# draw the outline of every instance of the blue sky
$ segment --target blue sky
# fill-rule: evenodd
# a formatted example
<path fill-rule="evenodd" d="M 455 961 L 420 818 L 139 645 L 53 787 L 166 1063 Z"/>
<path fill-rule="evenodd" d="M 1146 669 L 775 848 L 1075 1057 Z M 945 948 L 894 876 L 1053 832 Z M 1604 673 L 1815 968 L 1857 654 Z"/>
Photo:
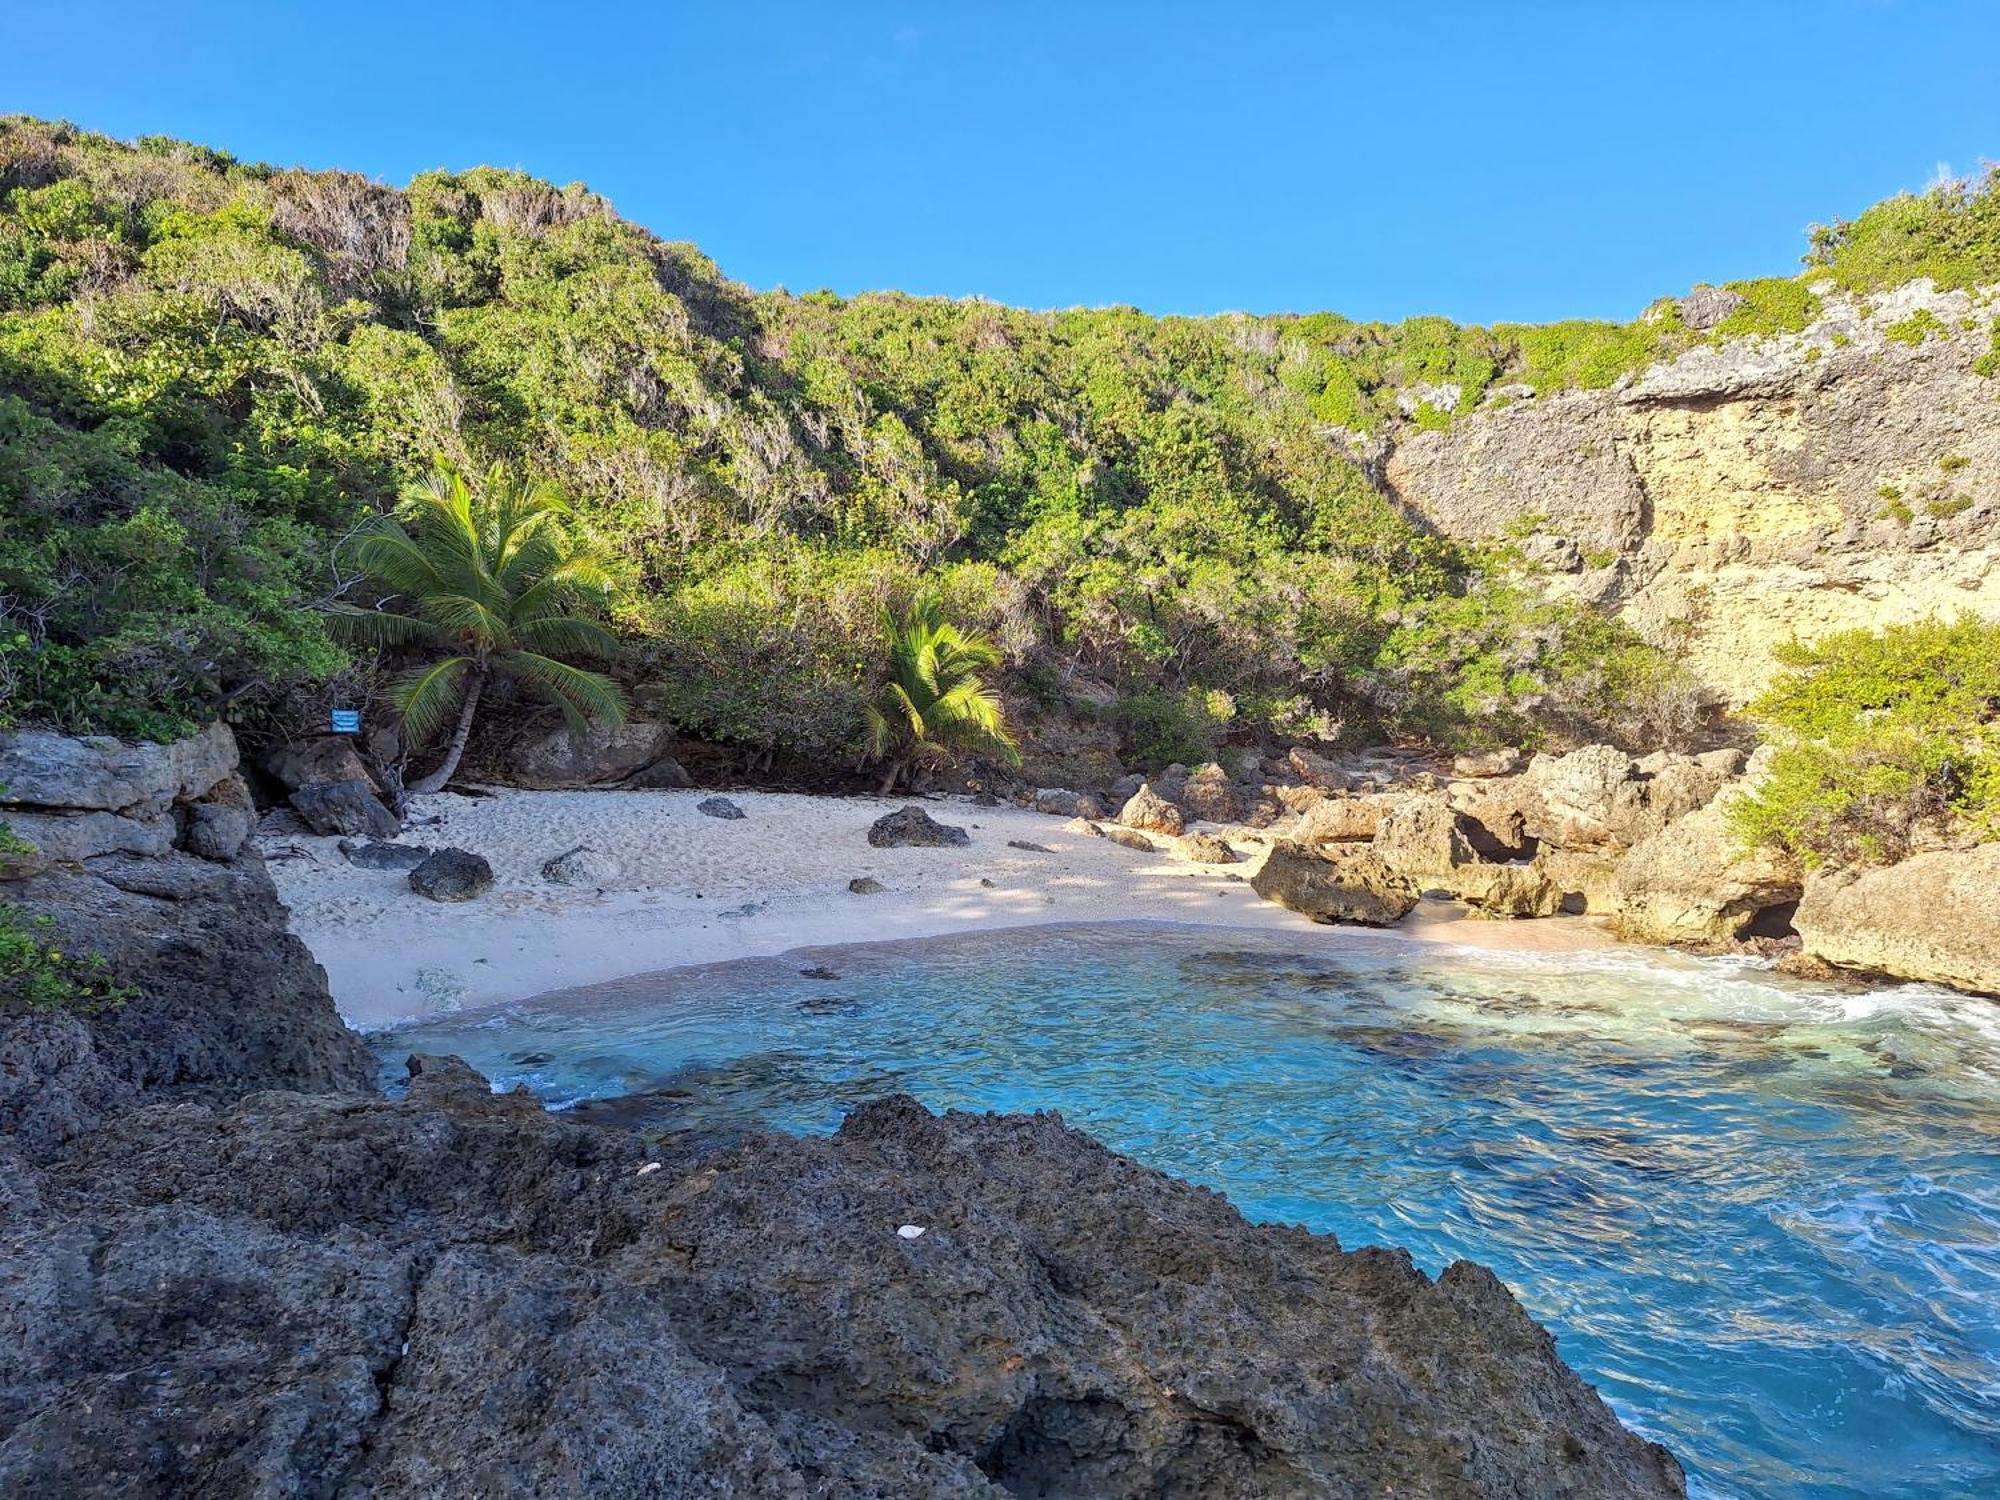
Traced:
<path fill-rule="evenodd" d="M 1811 4 L 1257 4 L 1253 3 L 769 4 L 174 3 L 20 4 L 0 6 L 0 109 L 64 118 L 110 134 L 172 133 L 273 163 L 354 169 L 398 184 L 427 168 L 493 163 L 590 184 L 661 235 L 694 241 L 750 285 L 984 295 L 1027 306 L 1130 303 L 1154 312 L 1335 310 L 1367 318 L 1438 312 L 1466 321 L 1633 315 L 1650 297 L 1706 280 L 1793 271 L 1807 225 L 2000 154 L 2000 3 L 1834 0 Z"/>

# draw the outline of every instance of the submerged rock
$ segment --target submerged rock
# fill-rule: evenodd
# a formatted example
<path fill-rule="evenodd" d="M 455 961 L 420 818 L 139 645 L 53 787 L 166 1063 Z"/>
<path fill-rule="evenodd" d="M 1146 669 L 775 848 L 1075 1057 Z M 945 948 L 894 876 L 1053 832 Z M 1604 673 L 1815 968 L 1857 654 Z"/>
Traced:
<path fill-rule="evenodd" d="M 488 891 L 494 885 L 494 873 L 489 863 L 483 856 L 457 848 L 444 848 L 436 851 L 409 873 L 408 881 L 412 890 L 435 901 L 453 903 L 472 900 Z"/>
<path fill-rule="evenodd" d="M 1310 846 L 1279 839 L 1250 883 L 1256 895 L 1321 922 L 1385 926 L 1399 922 L 1415 905 L 1420 893 L 1409 879 L 1388 865 L 1372 847 L 1334 844 Z"/>
<path fill-rule="evenodd" d="M 969 835 L 964 828 L 940 823 L 933 819 L 919 806 L 910 804 L 877 819 L 868 830 L 867 841 L 872 847 L 962 847 L 969 844 Z"/>

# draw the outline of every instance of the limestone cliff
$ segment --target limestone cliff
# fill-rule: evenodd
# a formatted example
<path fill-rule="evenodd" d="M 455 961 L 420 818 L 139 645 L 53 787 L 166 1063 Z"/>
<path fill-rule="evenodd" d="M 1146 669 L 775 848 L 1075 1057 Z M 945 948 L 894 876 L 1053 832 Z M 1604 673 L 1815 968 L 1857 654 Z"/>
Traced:
<path fill-rule="evenodd" d="M 1875 297 L 1842 297 L 1826 287 L 1819 317 L 1799 333 L 1701 346 L 1604 390 L 1555 394 L 1464 414 L 1448 430 L 1414 432 L 1388 452 L 1379 470 L 1384 487 L 1427 524 L 1458 539 L 1518 539 L 1524 552 L 1550 569 L 1556 589 L 1606 605 L 1654 641 L 1679 647 L 1702 677 L 1734 702 L 1753 696 L 1770 676 L 1773 647 L 1788 639 L 1968 610 L 2000 617 L 2000 380 L 1974 367 L 1993 347 L 1994 294 L 1936 291 L 1924 280 Z"/>

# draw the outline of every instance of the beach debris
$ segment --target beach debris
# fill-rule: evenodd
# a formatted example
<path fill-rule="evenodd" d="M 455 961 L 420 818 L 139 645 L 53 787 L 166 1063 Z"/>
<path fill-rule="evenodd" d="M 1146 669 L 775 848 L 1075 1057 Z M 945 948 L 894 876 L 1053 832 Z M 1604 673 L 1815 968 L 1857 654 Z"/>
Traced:
<path fill-rule="evenodd" d="M 637 1168 L 636 1175 L 645 1176 L 658 1171 L 662 1169 L 662 1163 L 655 1161 L 648 1161 Z"/>
<path fill-rule="evenodd" d="M 593 857 L 592 845 L 581 844 L 545 860 L 541 867 L 542 877 L 552 883 L 568 886 L 595 885 L 601 882 L 603 874 L 601 861 Z"/>
<path fill-rule="evenodd" d="M 412 890 L 433 900 L 446 903 L 470 901 L 491 889 L 495 878 L 490 863 L 483 857 L 465 850 L 447 847 L 435 851 L 409 873 L 408 880 Z"/>
<path fill-rule="evenodd" d="M 861 876 L 849 881 L 848 890 L 855 895 L 868 895 L 884 893 L 888 888 L 873 877 Z"/>
<path fill-rule="evenodd" d="M 920 1238 L 926 1231 L 928 1226 L 923 1226 L 912 1224 L 902 1224 L 896 1231 L 898 1236 L 905 1240 L 914 1240 Z"/>
<path fill-rule="evenodd" d="M 991 889 L 995 887 L 995 883 L 992 879 L 982 876 L 979 880 L 979 885 L 984 888 Z"/>
<path fill-rule="evenodd" d="M 1024 851 L 1045 854 L 1052 854 L 1056 852 L 1054 849 L 1029 840 L 1007 840 L 1007 847 Z"/>
<path fill-rule="evenodd" d="M 725 820 L 742 820 L 746 815 L 743 809 L 729 798 L 713 795 L 697 804 L 697 811 L 710 817 Z"/>
<path fill-rule="evenodd" d="M 909 804 L 878 819 L 869 829 L 866 841 L 873 847 L 960 847 L 970 844 L 969 834 L 964 828 L 940 823 L 930 817 L 921 807 Z"/>
<path fill-rule="evenodd" d="M 372 870 L 411 870 L 422 864 L 434 851 L 430 846 L 412 845 L 374 840 L 363 842 L 342 838 L 337 847 L 348 863 L 358 868 Z"/>

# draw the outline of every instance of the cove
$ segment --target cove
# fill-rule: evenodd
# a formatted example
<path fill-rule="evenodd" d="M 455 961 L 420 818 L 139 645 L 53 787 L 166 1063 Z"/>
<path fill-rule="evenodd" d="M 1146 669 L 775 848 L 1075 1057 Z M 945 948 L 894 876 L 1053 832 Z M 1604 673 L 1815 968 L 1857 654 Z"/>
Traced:
<path fill-rule="evenodd" d="M 1307 949 L 1287 935 L 1147 923 L 1001 930 L 912 943 L 846 947 L 656 974 L 374 1037 L 389 1080 L 409 1051 L 458 1053 L 502 1087 L 524 1085 L 553 1104 L 662 1131 L 829 1130 L 860 1100 L 905 1091 L 934 1109 L 1060 1110 L 1069 1122 L 1152 1167 L 1223 1190 L 1247 1216 L 1335 1233 L 1345 1245 L 1400 1244 L 1430 1273 L 1463 1256 L 1491 1265 L 1628 1424 L 1673 1448 L 1700 1494 L 1756 1500 L 1969 1496 L 2000 1493 L 2000 1007 L 1920 987 L 1857 989 L 1785 979 L 1751 963 L 1626 950 L 1544 956 L 1368 939 Z"/>

